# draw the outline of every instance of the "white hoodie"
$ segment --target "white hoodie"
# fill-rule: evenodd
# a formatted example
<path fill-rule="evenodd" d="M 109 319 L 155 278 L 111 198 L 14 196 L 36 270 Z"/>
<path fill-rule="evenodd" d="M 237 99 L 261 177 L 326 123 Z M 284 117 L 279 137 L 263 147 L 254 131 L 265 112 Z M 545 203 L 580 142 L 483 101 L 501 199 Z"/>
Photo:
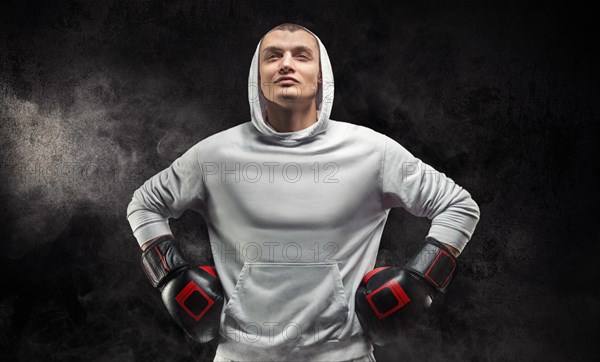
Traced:
<path fill-rule="evenodd" d="M 325 48 L 316 35 L 319 44 L 323 85 L 317 93 L 318 121 L 308 128 L 295 132 L 276 132 L 266 121 L 265 100 L 258 86 L 258 45 L 252 61 L 249 76 L 250 121 L 205 138 L 136 190 L 127 211 L 127 217 L 139 245 L 157 236 L 170 233 L 169 218 L 178 218 L 187 209 L 196 210 L 206 222 L 216 269 L 226 295 L 221 317 L 221 336 L 217 351 L 223 357 L 235 360 L 348 360 L 369 354 L 374 350 L 355 314 L 355 293 L 363 276 L 374 267 L 382 233 L 391 207 L 402 207 L 412 214 L 432 219 L 428 235 L 461 251 L 470 239 L 479 219 L 479 208 L 467 191 L 414 156 L 394 140 L 369 128 L 330 119 L 334 90 L 333 71 Z"/>

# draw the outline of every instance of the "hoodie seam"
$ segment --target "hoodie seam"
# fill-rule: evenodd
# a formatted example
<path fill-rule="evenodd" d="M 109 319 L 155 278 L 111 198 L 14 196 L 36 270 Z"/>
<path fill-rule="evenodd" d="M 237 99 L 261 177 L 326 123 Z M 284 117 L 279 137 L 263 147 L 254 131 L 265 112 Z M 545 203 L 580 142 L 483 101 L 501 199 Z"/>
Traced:
<path fill-rule="evenodd" d="M 383 137 L 385 138 L 383 154 L 381 158 L 380 171 L 379 177 L 380 179 L 380 204 L 382 209 L 385 210 L 384 200 L 383 179 L 384 170 L 385 164 L 385 160 L 387 149 L 387 144 L 388 142 L 387 137 Z"/>

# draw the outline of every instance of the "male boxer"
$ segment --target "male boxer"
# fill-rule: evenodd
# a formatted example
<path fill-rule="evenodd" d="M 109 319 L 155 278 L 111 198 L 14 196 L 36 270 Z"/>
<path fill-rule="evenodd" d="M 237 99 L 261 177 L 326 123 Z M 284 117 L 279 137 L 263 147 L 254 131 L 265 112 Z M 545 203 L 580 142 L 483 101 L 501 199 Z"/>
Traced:
<path fill-rule="evenodd" d="M 250 68 L 248 88 L 251 120 L 213 135 L 197 143 L 165 169 L 145 182 L 134 194 L 128 209 L 128 218 L 137 241 L 147 251 L 167 234 L 170 249 L 174 243 L 167 219 L 178 218 L 187 208 L 197 211 L 206 223 L 215 263 L 214 268 L 222 287 L 223 307 L 220 314 L 218 344 L 215 361 L 277 361 L 288 360 L 341 361 L 374 361 L 373 344 L 392 337 L 385 336 L 389 321 L 403 321 L 417 302 L 426 310 L 427 298 L 436 296 L 435 282 L 448 283 L 455 272 L 451 265 L 470 239 L 479 219 L 479 208 L 466 190 L 413 155 L 393 139 L 366 127 L 330 119 L 334 92 L 334 78 L 327 51 L 319 38 L 305 27 L 286 23 L 273 28 L 258 43 Z M 431 219 L 431 226 L 419 257 L 403 269 L 394 268 L 373 272 L 381 237 L 390 209 L 399 206 L 414 215 Z M 197 284 L 206 286 L 206 296 L 212 294 L 204 275 L 197 275 Z M 203 333 L 213 331 L 214 326 L 193 325 Z M 169 265 L 157 267 L 159 275 L 168 274 Z M 391 316 L 383 326 L 379 321 L 382 315 Z M 156 265 L 160 259 L 160 247 L 153 257 Z M 186 277 L 179 287 L 194 278 Z M 435 260 L 427 258 L 437 252 Z"/>

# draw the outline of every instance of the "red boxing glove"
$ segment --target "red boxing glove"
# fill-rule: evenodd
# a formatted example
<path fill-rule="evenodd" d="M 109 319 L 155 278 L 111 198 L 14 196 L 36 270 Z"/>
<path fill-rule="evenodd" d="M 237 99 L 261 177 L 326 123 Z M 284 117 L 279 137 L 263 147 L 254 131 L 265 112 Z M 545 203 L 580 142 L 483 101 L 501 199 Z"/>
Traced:
<path fill-rule="evenodd" d="M 410 330 L 416 325 L 431 306 L 437 294 L 445 292 L 455 275 L 458 263 L 456 259 L 445 245 L 432 238 L 427 238 L 421 251 L 402 269 L 395 267 L 383 267 L 374 269 L 365 275 L 356 293 L 356 312 L 361 324 L 375 345 L 383 346 L 394 341 L 404 331 Z"/>

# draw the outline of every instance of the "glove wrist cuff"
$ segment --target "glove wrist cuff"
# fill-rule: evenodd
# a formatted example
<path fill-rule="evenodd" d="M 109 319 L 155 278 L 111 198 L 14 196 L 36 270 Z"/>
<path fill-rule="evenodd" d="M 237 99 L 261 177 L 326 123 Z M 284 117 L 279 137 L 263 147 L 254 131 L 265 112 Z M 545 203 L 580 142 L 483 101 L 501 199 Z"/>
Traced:
<path fill-rule="evenodd" d="M 440 242 L 435 239 L 429 237 L 425 239 L 425 244 L 419 253 L 411 260 L 407 264 L 404 268 L 412 273 L 417 275 L 426 280 L 439 292 L 444 293 L 454 278 L 458 264 L 457 260 L 452 254 L 448 248 Z"/>
<path fill-rule="evenodd" d="M 141 258 L 144 271 L 153 286 L 161 288 L 168 280 L 170 275 L 183 268 L 190 266 L 183 254 L 174 241 L 173 236 L 162 236 L 153 242 L 142 254 Z"/>

